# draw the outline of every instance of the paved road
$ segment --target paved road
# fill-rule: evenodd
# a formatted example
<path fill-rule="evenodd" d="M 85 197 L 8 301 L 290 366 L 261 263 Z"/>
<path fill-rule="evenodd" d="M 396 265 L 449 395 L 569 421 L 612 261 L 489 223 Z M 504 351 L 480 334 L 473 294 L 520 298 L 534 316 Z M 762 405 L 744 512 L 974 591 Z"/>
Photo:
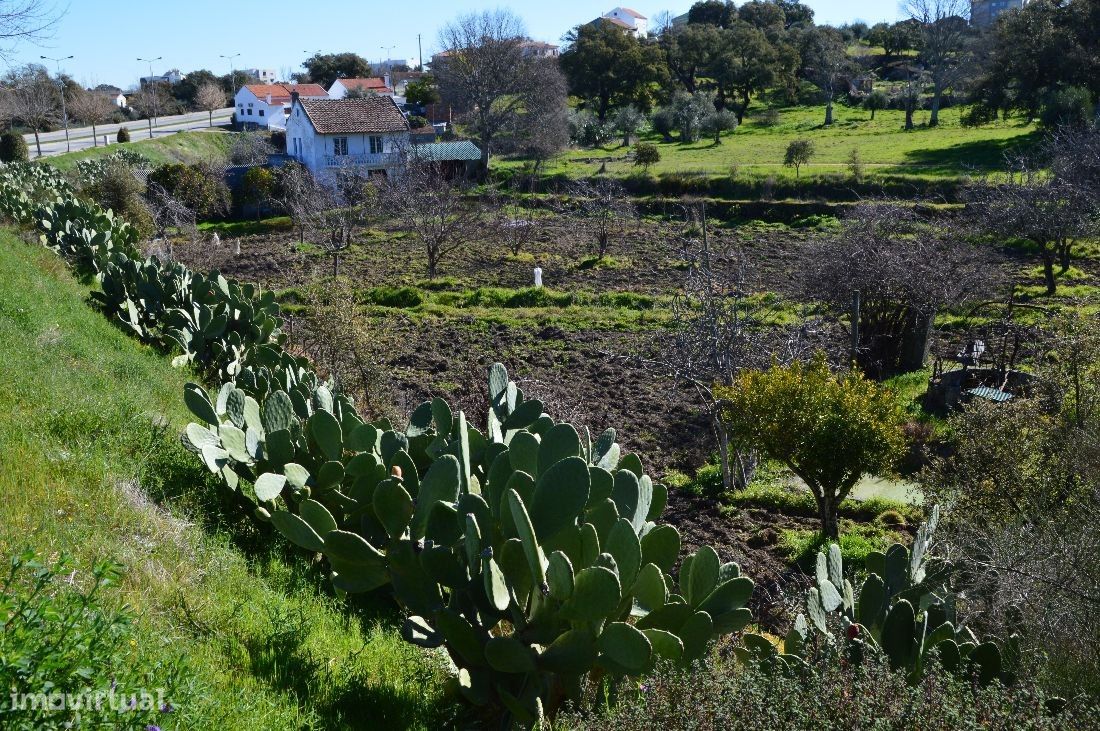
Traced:
<path fill-rule="evenodd" d="M 209 126 L 209 115 L 205 112 L 195 112 L 186 114 L 160 117 L 157 124 L 153 129 L 154 136 L 162 136 L 180 131 L 203 129 Z M 133 141 L 149 138 L 149 124 L 147 120 L 137 120 L 120 124 L 98 125 L 96 129 L 98 145 L 102 145 L 105 134 L 111 144 L 115 143 L 117 132 L 121 126 L 129 130 Z M 64 130 L 40 134 L 43 157 L 61 154 L 67 152 Z M 81 127 L 69 129 L 69 146 L 72 151 L 83 150 L 94 146 L 91 127 Z M 225 108 L 214 112 L 213 121 L 215 126 L 228 124 L 234 108 Z M 34 134 L 26 134 L 25 138 L 32 158 L 37 155 Z"/>

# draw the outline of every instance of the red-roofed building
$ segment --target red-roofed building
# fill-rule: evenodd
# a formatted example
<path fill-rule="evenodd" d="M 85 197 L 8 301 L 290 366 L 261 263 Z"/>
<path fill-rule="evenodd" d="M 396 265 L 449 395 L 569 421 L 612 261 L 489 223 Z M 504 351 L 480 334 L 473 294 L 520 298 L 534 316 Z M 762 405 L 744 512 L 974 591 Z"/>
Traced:
<path fill-rule="evenodd" d="M 302 99 L 328 99 L 328 93 L 322 86 L 315 84 L 255 84 L 243 86 L 235 95 L 235 116 L 238 124 L 247 128 L 262 128 L 285 129 L 287 116 L 291 105 L 291 96 L 295 91 Z"/>
<path fill-rule="evenodd" d="M 357 78 L 337 79 L 328 91 L 329 98 L 338 99 L 345 98 L 350 92 L 361 92 L 367 94 L 374 94 L 386 96 L 394 96 L 394 91 L 388 78 L 372 77 L 370 78 Z"/>

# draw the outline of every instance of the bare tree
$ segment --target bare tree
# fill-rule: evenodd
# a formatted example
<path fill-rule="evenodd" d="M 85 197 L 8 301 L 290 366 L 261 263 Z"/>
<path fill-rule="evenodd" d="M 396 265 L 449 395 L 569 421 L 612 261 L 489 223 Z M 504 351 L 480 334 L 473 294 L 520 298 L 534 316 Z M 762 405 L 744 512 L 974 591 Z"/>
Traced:
<path fill-rule="evenodd" d="M 533 208 L 522 204 L 513 193 L 508 193 L 495 188 L 489 192 L 486 201 L 492 214 L 492 225 L 498 239 L 503 241 L 513 256 L 518 256 L 534 239 L 539 229 L 538 221 Z"/>
<path fill-rule="evenodd" d="M 498 10 L 462 16 L 442 29 L 439 42 L 446 54 L 432 67 L 443 101 L 453 107 L 468 132 L 478 143 L 481 150 L 481 172 L 487 173 L 489 161 L 501 138 L 514 133 L 522 126 L 518 123 L 532 108 L 540 106 L 547 87 L 558 87 L 553 77 L 561 75 L 555 63 L 529 56 L 522 49 L 527 35 L 521 20 L 509 10 Z"/>
<path fill-rule="evenodd" d="M 656 338 L 650 354 L 632 358 L 659 377 L 692 389 L 708 417 L 715 437 L 725 490 L 732 490 L 746 487 L 756 470 L 757 457 L 733 442 L 722 417 L 726 403 L 720 394 L 722 388 L 730 386 L 740 371 L 747 368 L 765 368 L 774 362 L 787 363 L 807 358 L 817 325 L 809 319 L 795 329 L 778 325 L 775 303 L 767 304 L 750 297 L 744 282 L 744 271 L 735 253 L 714 250 L 707 222 L 705 202 L 685 206 L 693 231 L 682 239 L 682 258 L 689 263 L 683 293 L 674 300 L 672 326 Z"/>
<path fill-rule="evenodd" d="M 68 108 L 73 117 L 80 122 L 91 126 L 93 131 L 93 144 L 98 147 L 98 141 L 96 128 L 100 124 L 112 118 L 116 110 L 114 103 L 104 95 L 93 91 L 81 90 L 68 100 Z"/>
<path fill-rule="evenodd" d="M 58 89 L 43 68 L 30 66 L 19 75 L 11 94 L 11 103 L 14 116 L 34 132 L 38 157 L 42 156 L 40 132 L 47 131 L 58 122 L 60 113 Z"/>
<path fill-rule="evenodd" d="M 167 191 L 163 186 L 151 181 L 147 185 L 145 198 L 153 220 L 156 238 L 167 239 L 171 228 L 186 234 L 194 241 L 197 234 L 197 218 L 196 213 L 179 199 Z"/>
<path fill-rule="evenodd" d="M 288 167 L 281 178 L 282 201 L 299 226 L 303 241 L 307 231 L 315 238 L 312 242 L 324 249 L 332 258 L 332 277 L 339 277 L 341 256 L 352 244 L 357 233 L 377 215 L 380 191 L 365 173 L 350 166 L 327 173 L 324 180 L 315 179 L 303 166 Z"/>
<path fill-rule="evenodd" d="M 153 124 L 153 119 L 156 115 L 158 111 L 158 104 L 153 85 L 147 84 L 133 94 L 128 97 L 128 107 L 142 117 L 146 118 L 148 123 L 148 131 L 150 139 L 154 137 Z"/>
<path fill-rule="evenodd" d="M 308 356 L 325 377 L 332 377 L 340 391 L 353 396 L 359 413 L 374 418 L 396 418 L 396 398 L 390 370 L 385 365 L 385 359 L 400 351 L 400 344 L 395 334 L 383 323 L 371 321 L 363 311 L 354 282 L 344 279 L 336 279 L 313 285 L 306 290 L 306 327 L 294 328 L 292 347 Z"/>
<path fill-rule="evenodd" d="M 413 150 L 405 154 L 406 162 L 402 174 L 390 178 L 384 189 L 386 207 L 397 219 L 402 228 L 413 235 L 424 248 L 427 261 L 427 277 L 432 280 L 437 276 L 440 265 L 450 254 L 464 246 L 480 232 L 483 224 L 483 215 L 479 206 L 464 199 L 464 190 L 458 183 L 448 178 L 439 163 L 419 157 Z"/>
<path fill-rule="evenodd" d="M 43 0 L 4 0 L 0 5 L 0 58 L 6 61 L 10 59 L 16 45 L 22 41 L 39 42 L 48 38 L 63 13 L 53 5 Z"/>
<path fill-rule="evenodd" d="M 1069 269 L 1074 241 L 1096 235 L 1100 230 L 1097 200 L 1088 187 L 1077 185 L 1067 179 L 1049 173 L 1032 160 L 1020 158 L 1006 181 L 988 180 L 967 189 L 966 194 L 971 214 L 985 232 L 999 236 L 1027 240 L 1037 248 L 1041 256 L 1047 293 L 1053 295 L 1058 290 L 1054 264 L 1060 263 L 1063 274 Z"/>
<path fill-rule="evenodd" d="M 637 222 L 637 212 L 622 185 L 615 180 L 607 177 L 601 177 L 594 181 L 579 181 L 571 186 L 567 196 L 559 205 L 560 210 L 573 219 L 577 228 L 594 246 L 598 259 L 602 260 L 614 244 L 621 240 Z"/>
<path fill-rule="evenodd" d="M 209 118 L 209 126 L 213 127 L 212 118 L 213 112 L 224 107 L 227 101 L 225 92 L 219 84 L 211 82 L 205 84 L 199 88 L 196 94 L 195 101 L 198 108 L 208 112 Z"/>
<path fill-rule="evenodd" d="M 237 134 L 231 147 L 229 155 L 230 163 L 234 165 L 262 165 L 268 162 L 269 155 L 275 152 L 275 148 L 270 141 L 269 135 L 260 131 L 251 131 Z"/>
<path fill-rule="evenodd" d="M 929 126 L 938 126 L 938 116 L 944 92 L 960 79 L 968 64 L 966 53 L 968 42 L 970 0 L 904 0 L 902 9 L 910 18 L 918 23 L 921 36 L 920 45 L 920 58 L 927 72 L 933 88 L 933 93 Z"/>
<path fill-rule="evenodd" d="M 995 284 L 990 278 L 987 254 L 979 266 L 974 247 L 965 243 L 948 220 L 927 221 L 909 207 L 879 203 L 858 206 L 845 221 L 839 233 L 817 243 L 811 253 L 815 265 L 806 272 L 807 297 L 825 302 L 834 314 L 845 319 L 854 343 L 854 359 L 863 371 L 874 378 L 920 369 L 927 356 L 935 317 L 944 307 L 979 297 Z M 853 317 L 853 300 L 858 295 L 858 314 Z"/>
<path fill-rule="evenodd" d="M 504 127 L 499 141 L 501 151 L 519 153 L 532 160 L 534 164 L 531 173 L 532 188 L 542 165 L 563 151 L 570 143 L 569 121 L 567 103 L 567 82 L 552 58 L 539 61 L 542 83 L 529 94 L 522 112 L 513 116 L 510 122 Z"/>

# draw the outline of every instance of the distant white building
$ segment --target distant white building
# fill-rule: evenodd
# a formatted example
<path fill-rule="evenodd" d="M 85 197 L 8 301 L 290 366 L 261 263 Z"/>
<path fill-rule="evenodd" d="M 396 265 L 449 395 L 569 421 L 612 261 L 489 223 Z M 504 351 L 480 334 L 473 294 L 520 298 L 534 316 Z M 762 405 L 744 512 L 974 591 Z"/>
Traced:
<path fill-rule="evenodd" d="M 161 75 L 148 76 L 139 78 L 142 86 L 152 83 L 159 84 L 167 84 L 174 85 L 179 83 L 185 78 L 178 69 L 172 69 Z"/>
<path fill-rule="evenodd" d="M 405 68 L 409 70 L 413 70 L 417 68 L 420 63 L 415 59 L 405 59 L 395 58 L 381 61 L 379 65 L 384 70 L 389 71 L 398 68 Z"/>
<path fill-rule="evenodd" d="M 114 99 L 114 105 L 124 110 L 127 106 L 127 99 L 123 93 L 119 92 Z"/>
<path fill-rule="evenodd" d="M 524 57 L 551 58 L 557 58 L 560 54 L 560 47 L 550 43 L 540 41 L 526 40 L 521 45 Z"/>
<path fill-rule="evenodd" d="M 305 166 L 317 177 L 350 165 L 365 170 L 368 174 L 393 175 L 402 163 L 401 152 L 409 146 L 409 124 L 391 97 L 377 95 L 351 99 L 309 99 L 294 94 L 291 104 L 290 113 L 286 123 L 287 141 L 287 154 Z"/>
<path fill-rule="evenodd" d="M 329 93 L 321 86 L 316 84 L 253 84 L 244 86 L 236 93 L 234 101 L 236 120 L 241 126 L 255 128 L 285 129 L 292 100 L 292 93 L 296 93 L 305 99 L 326 99 Z"/>
<path fill-rule="evenodd" d="M 642 38 L 648 37 L 649 29 L 647 17 L 633 9 L 624 7 L 618 7 L 602 15 L 603 18 L 612 22 L 625 30 L 629 30 L 635 37 Z"/>
<path fill-rule="evenodd" d="M 394 90 L 388 74 L 383 77 L 337 79 L 328 91 L 329 98 L 338 99 L 343 99 L 351 92 L 355 91 L 386 96 L 394 96 Z"/>
<path fill-rule="evenodd" d="M 256 79 L 263 84 L 274 84 L 277 80 L 277 75 L 275 69 L 266 69 L 255 68 L 251 69 L 243 69 L 242 72 L 247 78 L 252 78 Z"/>

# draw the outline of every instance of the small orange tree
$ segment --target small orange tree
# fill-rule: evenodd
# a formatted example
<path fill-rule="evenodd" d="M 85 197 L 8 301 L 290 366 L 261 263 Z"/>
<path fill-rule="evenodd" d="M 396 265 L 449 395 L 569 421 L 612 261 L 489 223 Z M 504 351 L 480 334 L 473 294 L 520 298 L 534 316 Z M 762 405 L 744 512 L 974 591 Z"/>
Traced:
<path fill-rule="evenodd" d="M 864 474 L 890 471 L 903 450 L 902 413 L 891 393 L 853 370 L 841 375 L 832 374 L 822 354 L 809 363 L 742 372 L 730 387 L 721 389 L 718 395 L 726 401 L 722 416 L 732 437 L 758 450 L 766 457 L 783 462 L 808 485 L 816 500 L 824 535 L 838 540 L 837 508 Z"/>

